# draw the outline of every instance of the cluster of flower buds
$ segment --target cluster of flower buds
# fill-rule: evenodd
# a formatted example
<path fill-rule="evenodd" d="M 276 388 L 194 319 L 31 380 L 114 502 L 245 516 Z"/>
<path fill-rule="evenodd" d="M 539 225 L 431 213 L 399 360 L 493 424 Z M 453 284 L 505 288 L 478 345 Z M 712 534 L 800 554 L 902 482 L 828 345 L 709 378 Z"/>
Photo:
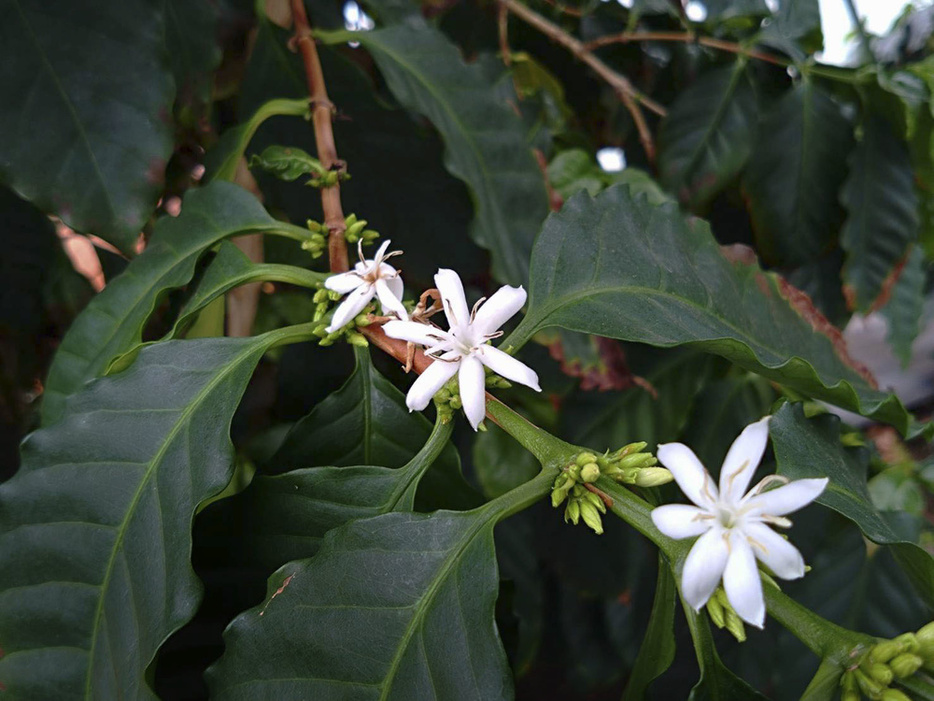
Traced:
<path fill-rule="evenodd" d="M 321 339 L 318 343 L 322 346 L 329 346 L 345 336 L 349 343 L 362 347 L 368 347 L 368 341 L 362 334 L 357 331 L 357 327 L 367 326 L 370 322 L 368 316 L 374 309 L 372 304 L 354 318 L 353 324 L 329 332 L 326 317 L 331 302 L 341 299 L 341 294 L 321 287 L 314 293 L 313 300 L 316 304 L 313 320 L 322 322 L 314 328 L 313 333 Z"/>
<path fill-rule="evenodd" d="M 746 638 L 745 628 L 742 618 L 734 611 L 721 584 L 707 602 L 706 609 L 712 622 L 720 629 L 725 629 L 734 636 L 738 642 L 744 642 Z"/>
<path fill-rule="evenodd" d="M 377 231 L 370 229 L 366 229 L 367 220 L 358 219 L 355 214 L 350 214 L 345 219 L 345 237 L 348 243 L 354 244 L 362 240 L 365 245 L 369 244 L 376 240 L 380 235 Z"/>
<path fill-rule="evenodd" d="M 646 446 L 645 441 L 629 444 L 614 452 L 598 456 L 589 452 L 578 453 L 573 462 L 565 467 L 555 480 L 551 494 L 552 504 L 555 508 L 568 500 L 565 512 L 565 522 L 569 520 L 576 525 L 581 519 L 599 535 L 603 532 L 600 514 L 605 513 L 605 504 L 597 492 L 587 487 L 600 477 L 605 476 L 619 483 L 636 485 L 642 487 L 655 487 L 669 482 L 674 478 L 667 469 L 657 466 L 657 460 L 651 453 L 641 452 Z"/>
<path fill-rule="evenodd" d="M 316 173 L 311 176 L 306 185 L 317 188 L 328 187 L 332 187 L 336 185 L 341 181 L 349 180 L 351 175 L 341 170 L 331 170 L 320 173 Z"/>
<path fill-rule="evenodd" d="M 327 231 L 325 226 L 318 222 L 308 219 L 305 224 L 311 233 L 311 237 L 300 245 L 302 249 L 311 252 L 312 258 L 316 259 L 322 256 L 327 247 Z"/>
<path fill-rule="evenodd" d="M 909 701 L 910 697 L 902 691 L 890 685 L 901 679 L 907 679 L 923 667 L 929 670 L 934 669 L 934 622 L 928 624 L 915 633 L 905 633 L 891 640 L 885 640 L 874 645 L 858 664 L 845 672 L 841 679 L 841 701 L 859 701 L 863 695 L 873 700 L 890 701 Z"/>

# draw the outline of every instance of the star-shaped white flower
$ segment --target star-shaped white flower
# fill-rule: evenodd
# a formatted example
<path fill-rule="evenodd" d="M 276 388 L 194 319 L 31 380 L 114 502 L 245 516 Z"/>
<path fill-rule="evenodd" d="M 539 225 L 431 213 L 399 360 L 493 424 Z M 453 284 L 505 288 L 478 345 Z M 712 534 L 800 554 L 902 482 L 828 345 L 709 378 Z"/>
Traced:
<path fill-rule="evenodd" d="M 330 276 L 325 282 L 326 288 L 347 296 L 335 310 L 331 323 L 327 328 L 327 333 L 333 333 L 344 326 L 361 312 L 374 297 L 378 297 L 384 313 L 393 313 L 402 319 L 407 319 L 408 315 L 401 301 L 403 293 L 403 282 L 398 271 L 384 261 L 402 253 L 401 251 L 386 252 L 391 241 L 386 240 L 377 251 L 373 259 L 365 259 L 362 250 L 362 241 L 358 242 L 359 261 L 351 271 Z"/>
<path fill-rule="evenodd" d="M 721 468 L 719 490 L 693 451 L 681 443 L 660 444 L 657 453 L 658 460 L 670 470 L 682 491 L 696 506 L 677 504 L 660 506 L 652 511 L 653 522 L 663 534 L 676 539 L 700 536 L 690 550 L 683 568 L 681 586 L 684 599 L 698 612 L 706 603 L 722 579 L 726 595 L 737 614 L 748 623 L 761 628 L 764 624 L 765 610 L 761 580 L 756 561 L 760 560 L 777 576 L 783 579 L 795 579 L 804 576 L 805 564 L 800 552 L 768 526 L 789 527 L 792 523 L 784 516 L 805 506 L 819 496 L 829 482 L 827 478 L 790 481 L 777 475 L 769 475 L 748 493 L 744 494 L 763 456 L 768 438 L 768 417 L 746 427 L 732 445 Z M 768 491 L 762 490 L 777 481 L 784 485 Z"/>
<path fill-rule="evenodd" d="M 450 330 L 445 331 L 431 325 L 407 321 L 389 321 L 382 327 L 388 336 L 425 346 L 427 355 L 435 360 L 417 379 L 408 392 L 406 402 L 410 411 L 423 409 L 448 380 L 457 374 L 461 399 L 465 413 L 475 431 L 485 416 L 485 382 L 484 365 L 507 379 L 541 392 L 537 374 L 530 368 L 506 353 L 489 345 L 486 341 L 503 335 L 499 328 L 524 306 L 527 295 L 522 287 L 503 286 L 486 301 L 482 299 L 469 312 L 462 283 L 457 273 L 448 269 L 440 269 L 434 277 Z"/>

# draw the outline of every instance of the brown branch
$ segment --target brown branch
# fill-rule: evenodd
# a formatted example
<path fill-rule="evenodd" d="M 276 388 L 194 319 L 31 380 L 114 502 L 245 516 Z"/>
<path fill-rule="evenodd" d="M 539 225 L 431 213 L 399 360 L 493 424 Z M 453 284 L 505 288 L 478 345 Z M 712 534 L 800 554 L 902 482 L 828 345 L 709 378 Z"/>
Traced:
<path fill-rule="evenodd" d="M 569 50 L 573 55 L 587 65 L 612 87 L 632 117 L 638 131 L 640 140 L 649 159 L 654 161 L 655 151 L 654 142 L 641 108 L 643 106 L 661 116 L 665 116 L 666 112 L 665 108 L 637 90 L 627 78 L 612 69 L 597 57 L 580 41 L 542 16 L 527 7 L 517 0 L 498 0 L 501 4 L 518 17 Z"/>
<path fill-rule="evenodd" d="M 332 128 L 332 120 L 335 109 L 328 97 L 320 61 L 305 9 L 303 0 L 291 0 L 294 29 L 293 41 L 301 53 L 306 75 L 310 99 L 318 157 L 325 169 L 332 171 L 343 171 L 346 164 L 338 159 Z M 321 199 L 325 225 L 329 232 L 329 259 L 331 272 L 342 272 L 349 269 L 349 261 L 344 233 L 346 228 L 340 197 L 339 183 L 321 188 Z"/>
<path fill-rule="evenodd" d="M 791 66 L 791 62 L 782 58 L 748 48 L 736 43 L 709 37 L 698 37 L 690 33 L 678 32 L 626 32 L 618 34 L 606 35 L 582 44 L 586 49 L 591 50 L 612 44 L 645 41 L 696 43 L 708 47 L 760 60 L 784 67 Z"/>

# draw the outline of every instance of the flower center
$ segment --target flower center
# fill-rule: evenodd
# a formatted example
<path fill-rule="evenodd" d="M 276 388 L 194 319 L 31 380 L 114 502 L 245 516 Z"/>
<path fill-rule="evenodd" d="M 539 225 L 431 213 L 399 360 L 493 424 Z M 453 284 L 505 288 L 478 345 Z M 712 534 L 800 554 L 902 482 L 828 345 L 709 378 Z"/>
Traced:
<path fill-rule="evenodd" d="M 733 528 L 738 525 L 741 516 L 742 515 L 733 510 L 722 507 L 718 507 L 716 516 L 718 521 L 724 528 L 729 529 Z"/>

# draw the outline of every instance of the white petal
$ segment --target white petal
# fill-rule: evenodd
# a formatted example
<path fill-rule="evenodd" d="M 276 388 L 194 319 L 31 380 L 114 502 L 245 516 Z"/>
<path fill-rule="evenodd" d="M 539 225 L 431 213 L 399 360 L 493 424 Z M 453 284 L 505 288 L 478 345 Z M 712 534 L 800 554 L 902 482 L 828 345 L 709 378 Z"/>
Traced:
<path fill-rule="evenodd" d="M 752 548 L 740 531 L 734 531 L 730 538 L 730 554 L 723 575 L 724 590 L 732 607 L 743 621 L 762 629 L 765 619 L 765 607 L 760 576 Z"/>
<path fill-rule="evenodd" d="M 766 417 L 746 427 L 733 443 L 725 459 L 721 469 L 719 481 L 721 499 L 726 502 L 736 504 L 744 495 L 764 453 L 768 439 L 768 422 L 770 417 Z"/>
<path fill-rule="evenodd" d="M 745 525 L 743 529 L 753 549 L 754 555 L 779 577 L 788 580 L 803 577 L 805 573 L 805 563 L 799 551 L 787 540 L 762 523 L 751 523 Z"/>
<path fill-rule="evenodd" d="M 385 281 L 393 295 L 398 299 L 402 301 L 404 294 L 404 284 L 401 275 L 398 274 L 394 276 L 385 278 Z"/>
<path fill-rule="evenodd" d="M 670 443 L 657 446 L 657 456 L 660 462 L 671 471 L 680 488 L 691 501 L 702 507 L 712 507 L 718 496 L 717 489 L 706 470 L 691 449 L 681 443 Z"/>
<path fill-rule="evenodd" d="M 343 295 L 348 293 L 356 289 L 360 286 L 367 284 L 355 272 L 347 272 L 329 276 L 325 282 L 325 287 L 330 290 L 335 291 Z"/>
<path fill-rule="evenodd" d="M 392 320 L 385 323 L 382 328 L 388 337 L 418 344 L 425 346 L 433 346 L 447 338 L 447 333 L 430 325 L 409 321 L 402 321 Z"/>
<path fill-rule="evenodd" d="M 490 346 L 483 346 L 478 350 L 477 355 L 482 363 L 498 374 L 507 379 L 527 386 L 539 392 L 541 391 L 537 374 L 525 364 L 506 353 Z"/>
<path fill-rule="evenodd" d="M 485 415 L 486 400 L 485 395 L 485 376 L 482 363 L 477 357 L 471 355 L 465 357 L 461 360 L 458 378 L 460 395 L 464 410 L 470 424 L 476 432 Z"/>
<path fill-rule="evenodd" d="M 393 313 L 397 315 L 400 319 L 407 319 L 408 315 L 400 299 L 392 291 L 386 281 L 382 279 L 378 279 L 375 284 L 375 289 L 384 313 L 384 314 Z"/>
<path fill-rule="evenodd" d="M 406 404 L 410 411 L 424 409 L 434 396 L 457 371 L 460 364 L 456 362 L 448 362 L 437 360 L 430 364 L 415 381 L 406 396 Z"/>
<path fill-rule="evenodd" d="M 712 518 L 705 518 L 709 513 L 697 507 L 683 504 L 669 504 L 655 508 L 651 513 L 652 520 L 659 531 L 670 538 L 681 539 L 700 535 L 710 529 L 716 523 Z"/>
<path fill-rule="evenodd" d="M 449 269 L 440 269 L 434 277 L 436 286 L 441 296 L 446 316 L 451 329 L 457 326 L 466 326 L 469 322 L 469 312 L 462 283 L 457 273 Z"/>
<path fill-rule="evenodd" d="M 392 241 L 387 239 L 380 245 L 373 257 L 372 262 L 381 261 L 383 257 L 391 242 Z"/>
<path fill-rule="evenodd" d="M 791 513 L 802 508 L 818 497 L 829 482 L 828 477 L 818 479 L 806 479 L 796 480 L 782 486 L 748 498 L 747 503 L 753 513 L 772 516 L 779 516 Z"/>
<path fill-rule="evenodd" d="M 502 287 L 481 305 L 477 311 L 472 327 L 478 338 L 486 336 L 495 332 L 507 321 L 519 311 L 525 303 L 527 296 L 526 291 L 521 287 L 512 287 L 507 285 Z"/>
<path fill-rule="evenodd" d="M 687 556 L 682 572 L 682 592 L 686 602 L 698 612 L 707 602 L 719 583 L 728 559 L 729 551 L 725 537 L 725 531 L 719 527 L 714 527 L 698 538 Z"/>
<path fill-rule="evenodd" d="M 338 306 L 333 315 L 331 323 L 326 330 L 330 333 L 338 330 L 351 321 L 366 307 L 375 294 L 375 289 L 370 285 L 361 285 L 347 296 L 345 300 Z"/>

